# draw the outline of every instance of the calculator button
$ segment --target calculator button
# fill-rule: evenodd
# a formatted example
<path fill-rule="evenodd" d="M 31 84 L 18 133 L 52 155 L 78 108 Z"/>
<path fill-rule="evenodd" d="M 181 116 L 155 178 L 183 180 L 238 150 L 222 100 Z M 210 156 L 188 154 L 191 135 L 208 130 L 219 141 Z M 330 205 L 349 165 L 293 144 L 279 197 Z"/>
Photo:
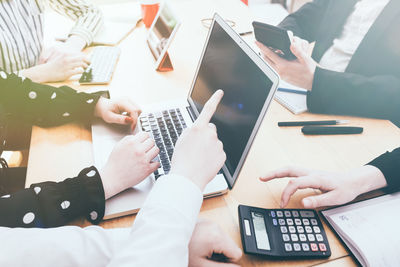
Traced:
<path fill-rule="evenodd" d="M 305 211 L 304 210 L 300 211 L 301 218 L 302 217 L 306 217 L 307 219 L 307 217 L 311 218 L 315 217 L 315 215 L 313 211 Z"/>
<path fill-rule="evenodd" d="M 297 229 L 298 233 L 304 233 L 304 228 L 301 226 L 297 226 Z"/>
<path fill-rule="evenodd" d="M 302 223 L 300 219 L 295 219 L 295 224 L 297 225 L 301 225 Z"/>
<path fill-rule="evenodd" d="M 289 252 L 292 251 L 292 245 L 289 243 L 285 243 L 285 250 Z"/>
<path fill-rule="evenodd" d="M 279 225 L 285 225 L 285 220 L 283 219 L 279 219 Z"/>
<path fill-rule="evenodd" d="M 303 220 L 303 224 L 307 226 L 308 225 L 310 225 L 310 223 L 308 219 L 303 219 L 302 222 Z"/>
<path fill-rule="evenodd" d="M 283 217 L 283 212 L 281 211 L 277 211 L 276 213 L 278 217 Z"/>
<path fill-rule="evenodd" d="M 251 236 L 251 233 L 249 220 L 244 220 L 245 230 L 245 232 L 247 236 Z"/>
<path fill-rule="evenodd" d="M 319 227 L 318 226 L 314 226 L 313 229 L 315 233 L 321 233 L 321 231 Z"/>
<path fill-rule="evenodd" d="M 287 219 L 286 221 L 288 225 L 293 225 L 294 224 L 292 219 Z"/>
<path fill-rule="evenodd" d="M 300 244 L 296 243 L 294 243 L 293 246 L 294 250 L 297 251 L 301 251 L 301 247 Z"/>
<path fill-rule="evenodd" d="M 308 234 L 307 236 L 309 241 L 311 242 L 315 241 L 315 236 L 312 234 Z"/>
<path fill-rule="evenodd" d="M 287 227 L 285 226 L 281 226 L 280 229 L 282 233 L 287 233 L 288 231 Z"/>
<path fill-rule="evenodd" d="M 306 239 L 306 235 L 304 234 L 299 234 L 300 241 L 304 242 L 308 239 Z"/>
<path fill-rule="evenodd" d="M 286 211 L 284 212 L 285 216 L 286 217 L 291 217 L 291 212 L 290 211 Z"/>
<path fill-rule="evenodd" d="M 320 251 L 324 252 L 328 250 L 327 249 L 324 243 L 320 243 L 319 246 Z"/>
<path fill-rule="evenodd" d="M 311 250 L 314 251 L 318 251 L 318 247 L 317 244 L 313 243 L 311 243 L 310 246 L 311 246 Z"/>
<path fill-rule="evenodd" d="M 299 217 L 299 215 L 298 211 L 292 211 L 293 217 Z"/>
<path fill-rule="evenodd" d="M 323 240 L 323 236 L 320 234 L 316 234 L 316 237 L 317 241 L 322 242 Z"/>
<path fill-rule="evenodd" d="M 296 228 L 293 226 L 289 226 L 289 232 L 292 233 L 296 233 Z"/>
<path fill-rule="evenodd" d="M 311 219 L 311 224 L 314 225 L 318 225 L 318 223 L 316 219 Z"/>
<path fill-rule="evenodd" d="M 276 215 L 275 211 L 270 211 L 270 213 L 272 217 L 276 217 Z"/>
<path fill-rule="evenodd" d="M 273 221 L 273 225 L 276 226 L 278 225 L 278 223 L 276 219 L 271 220 Z"/>
<path fill-rule="evenodd" d="M 305 229 L 306 232 L 308 233 L 312 233 L 312 228 L 310 226 L 306 226 Z"/>
<path fill-rule="evenodd" d="M 308 244 L 306 243 L 302 243 L 302 247 L 303 251 L 309 251 L 310 249 Z"/>
<path fill-rule="evenodd" d="M 288 234 L 282 234 L 282 238 L 284 242 L 286 242 L 290 241 L 290 238 Z"/>
<path fill-rule="evenodd" d="M 297 242 L 299 240 L 297 234 L 291 234 L 291 239 L 293 242 Z"/>

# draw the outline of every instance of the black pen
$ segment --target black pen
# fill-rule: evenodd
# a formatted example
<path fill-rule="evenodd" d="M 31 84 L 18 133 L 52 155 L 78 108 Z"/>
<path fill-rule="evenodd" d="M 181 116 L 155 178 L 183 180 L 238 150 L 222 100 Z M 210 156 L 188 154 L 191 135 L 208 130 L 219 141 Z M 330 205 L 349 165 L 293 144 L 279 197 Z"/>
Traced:
<path fill-rule="evenodd" d="M 239 35 L 242 36 L 248 35 L 253 33 L 253 31 L 247 31 L 245 32 L 240 32 Z"/>
<path fill-rule="evenodd" d="M 278 122 L 278 126 L 280 127 L 299 126 L 306 126 L 325 125 L 332 125 L 345 124 L 349 122 L 348 120 L 328 120 L 326 121 L 302 121 L 284 122 Z"/>
<path fill-rule="evenodd" d="M 326 126 L 328 127 L 322 126 L 306 126 L 302 128 L 302 133 L 305 135 L 334 135 L 355 134 L 360 134 L 364 131 L 362 127 L 334 127 Z"/>

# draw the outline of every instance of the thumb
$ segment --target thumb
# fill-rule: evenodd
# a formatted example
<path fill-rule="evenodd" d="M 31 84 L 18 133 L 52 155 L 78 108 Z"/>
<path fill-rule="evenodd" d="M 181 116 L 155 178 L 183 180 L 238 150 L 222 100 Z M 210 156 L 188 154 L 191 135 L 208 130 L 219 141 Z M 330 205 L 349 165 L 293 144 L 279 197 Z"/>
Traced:
<path fill-rule="evenodd" d="M 302 49 L 300 42 L 296 42 L 296 39 L 294 38 L 292 43 L 290 47 L 291 52 L 296 56 L 299 61 L 304 62 L 307 56 L 306 52 Z"/>
<path fill-rule="evenodd" d="M 336 205 L 336 204 L 340 204 L 342 203 L 338 203 L 338 199 L 334 191 L 329 191 L 331 192 L 324 193 L 319 195 L 306 197 L 302 201 L 302 203 L 305 208 L 312 209 L 320 207 Z"/>

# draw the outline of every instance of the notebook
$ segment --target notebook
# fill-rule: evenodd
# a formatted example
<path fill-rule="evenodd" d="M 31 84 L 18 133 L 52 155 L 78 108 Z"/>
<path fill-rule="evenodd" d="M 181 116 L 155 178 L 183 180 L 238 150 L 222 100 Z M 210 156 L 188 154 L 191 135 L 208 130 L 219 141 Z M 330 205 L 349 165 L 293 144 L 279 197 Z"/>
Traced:
<path fill-rule="evenodd" d="M 400 243 L 400 229 L 399 225 L 400 217 L 400 192 L 386 195 L 368 200 L 323 211 L 321 212 L 325 218 L 358 260 L 362 266 L 400 266 L 400 255 L 399 251 Z"/>
<path fill-rule="evenodd" d="M 104 23 L 94 38 L 93 45 L 116 45 L 128 35 L 134 29 L 141 18 L 141 10 L 139 2 L 129 2 L 125 3 L 111 4 L 98 5 L 103 14 L 104 18 Z M 49 19 L 48 27 L 55 27 L 55 29 L 51 29 L 54 33 L 56 40 L 61 41 L 66 40 L 70 31 L 74 24 L 74 22 L 70 19 L 53 12 L 49 12 L 47 15 Z"/>
<path fill-rule="evenodd" d="M 278 90 L 275 95 L 275 100 L 278 102 L 290 111 L 296 115 L 304 112 L 307 111 L 306 95 L 304 94 L 300 94 L 288 92 L 283 92 L 278 89 Z M 292 89 L 303 92 L 307 92 L 307 90 L 293 85 L 289 83 L 282 80 L 280 80 L 279 88 L 283 88 Z"/>

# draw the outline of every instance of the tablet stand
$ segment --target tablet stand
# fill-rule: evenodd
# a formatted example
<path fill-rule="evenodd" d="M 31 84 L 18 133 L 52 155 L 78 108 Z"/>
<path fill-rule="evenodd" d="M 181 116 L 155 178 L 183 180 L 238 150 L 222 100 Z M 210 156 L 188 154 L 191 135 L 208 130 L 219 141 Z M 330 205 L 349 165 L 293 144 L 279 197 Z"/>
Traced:
<path fill-rule="evenodd" d="M 157 71 L 161 72 L 165 72 L 172 71 L 174 69 L 168 53 L 166 52 L 163 58 L 160 62 L 159 66 L 157 67 Z"/>

